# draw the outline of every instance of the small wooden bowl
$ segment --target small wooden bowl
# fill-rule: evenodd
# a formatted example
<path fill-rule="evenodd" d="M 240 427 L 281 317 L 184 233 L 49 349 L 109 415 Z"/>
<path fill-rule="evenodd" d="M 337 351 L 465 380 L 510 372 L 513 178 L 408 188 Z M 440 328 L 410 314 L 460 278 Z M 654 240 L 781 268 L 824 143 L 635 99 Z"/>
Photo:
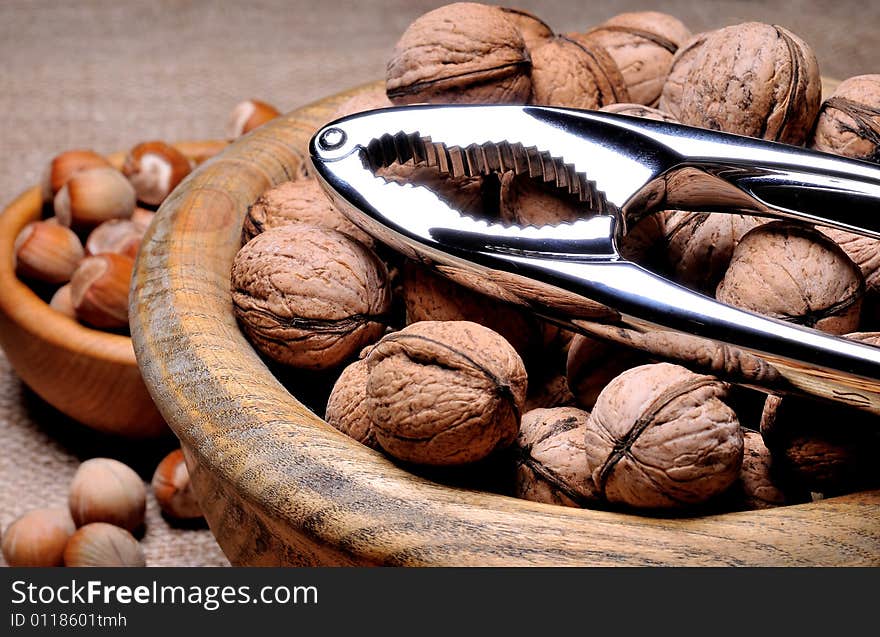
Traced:
<path fill-rule="evenodd" d="M 168 429 L 146 390 L 135 360 L 131 339 L 127 336 L 91 329 L 53 310 L 27 285 L 17 278 L 14 269 L 14 242 L 20 230 L 28 223 L 41 217 L 42 199 L 39 186 L 20 194 L 0 215 L 0 343 L 16 372 L 31 389 L 52 406 L 81 423 L 98 430 L 130 437 L 151 437 L 168 433 Z M 176 146 L 194 161 L 198 162 L 223 148 L 227 142 L 187 142 Z M 107 157 L 117 168 L 123 164 L 124 152 Z"/>
<path fill-rule="evenodd" d="M 381 455 L 345 437 L 303 406 L 273 375 L 240 332 L 232 312 L 229 277 L 246 209 L 266 188 L 295 176 L 310 137 L 354 91 L 329 98 L 269 122 L 234 144 L 201 169 L 162 206 L 138 257 L 131 300 L 132 332 L 137 356 L 149 389 L 172 429 L 180 438 L 200 503 L 213 533 L 233 565 L 835 565 L 880 563 L 880 491 L 866 492 L 801 505 L 682 519 L 669 519 L 539 504 L 487 493 L 447 487 L 410 474 Z"/>

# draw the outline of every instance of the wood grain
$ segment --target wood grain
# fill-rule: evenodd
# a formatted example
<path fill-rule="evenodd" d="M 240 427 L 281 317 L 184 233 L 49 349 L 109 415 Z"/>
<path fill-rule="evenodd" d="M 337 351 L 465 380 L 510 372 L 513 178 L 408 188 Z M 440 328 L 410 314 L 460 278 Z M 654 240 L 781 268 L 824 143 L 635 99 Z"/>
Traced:
<path fill-rule="evenodd" d="M 25 192 L 11 203 L 0 216 L 0 343 L 16 372 L 29 387 L 48 403 L 79 422 L 101 431 L 135 438 L 165 435 L 169 433 L 163 419 L 149 396 L 136 363 L 131 339 L 127 336 L 91 329 L 53 310 L 27 285 L 16 277 L 14 269 L 14 241 L 20 230 L 29 222 L 41 218 L 42 202 L 39 186 Z M 192 159 L 200 160 L 224 147 L 226 142 L 184 142 L 177 146 Z M 118 153 L 107 158 L 117 166 L 121 166 L 125 154 Z"/>
<path fill-rule="evenodd" d="M 678 519 L 668 519 L 543 505 L 485 493 L 447 487 L 409 474 L 381 455 L 348 439 L 303 406 L 272 374 L 239 331 L 231 310 L 229 274 L 247 207 L 265 188 L 294 176 L 310 137 L 354 91 L 329 98 L 268 123 L 233 145 L 202 168 L 163 205 L 139 256 L 131 299 L 132 331 L 135 348 L 148 388 L 172 429 L 181 439 L 199 499 L 213 533 L 234 565 L 847 565 L 880 563 L 880 492 L 870 492 L 770 510 Z"/>

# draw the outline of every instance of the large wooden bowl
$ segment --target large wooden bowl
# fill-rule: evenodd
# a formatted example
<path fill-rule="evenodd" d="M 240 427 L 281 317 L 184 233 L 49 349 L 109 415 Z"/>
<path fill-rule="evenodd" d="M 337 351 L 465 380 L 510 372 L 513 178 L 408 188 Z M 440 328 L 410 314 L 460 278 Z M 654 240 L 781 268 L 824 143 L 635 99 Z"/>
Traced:
<path fill-rule="evenodd" d="M 232 313 L 229 274 L 246 209 L 263 190 L 295 175 L 310 136 L 351 93 L 342 94 L 290 113 L 259 128 L 204 166 L 162 206 L 138 258 L 131 301 L 133 337 L 138 360 L 151 394 L 182 443 L 199 500 L 213 533 L 234 565 L 831 565 L 880 563 L 880 492 L 867 492 L 796 506 L 685 519 L 664 519 L 538 504 L 491 494 L 447 487 L 409 474 L 380 455 L 339 433 L 302 405 L 272 374 L 240 332 Z"/>
<path fill-rule="evenodd" d="M 39 186 L 20 194 L 0 215 L 0 343 L 15 371 L 33 391 L 57 409 L 76 420 L 97 430 L 130 437 L 150 437 L 167 433 L 168 429 L 146 390 L 135 359 L 131 339 L 127 336 L 91 329 L 55 311 L 29 287 L 16 277 L 14 269 L 14 242 L 19 232 L 28 222 L 41 218 L 42 200 Z M 185 142 L 176 146 L 195 162 L 225 147 L 227 142 Z M 117 167 L 122 165 L 124 154 L 118 153 L 107 158 Z"/>

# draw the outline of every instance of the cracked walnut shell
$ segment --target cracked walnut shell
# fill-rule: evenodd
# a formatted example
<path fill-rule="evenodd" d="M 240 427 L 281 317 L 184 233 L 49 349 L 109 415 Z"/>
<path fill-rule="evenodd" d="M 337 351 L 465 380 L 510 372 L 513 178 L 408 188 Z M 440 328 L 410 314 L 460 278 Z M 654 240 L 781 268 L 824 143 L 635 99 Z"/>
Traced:
<path fill-rule="evenodd" d="M 517 450 L 515 496 L 528 500 L 572 507 L 582 507 L 599 499 L 586 461 L 585 434 L 590 413 L 573 407 L 559 407 L 548 409 L 535 409 L 523 414 L 516 444 Z"/>
<path fill-rule="evenodd" d="M 368 355 L 367 407 L 378 442 L 387 453 L 401 460 L 428 465 L 458 465 L 481 460 L 497 449 L 509 446 L 516 438 L 527 388 L 527 378 L 522 360 L 513 348 L 497 333 L 479 324 L 467 321 L 423 321 L 386 336 L 371 349 Z"/>
<path fill-rule="evenodd" d="M 333 230 L 300 223 L 266 230 L 243 246 L 234 259 L 232 270 L 232 296 L 234 313 L 253 344 L 265 355 L 277 362 L 299 368 L 324 369 L 335 367 L 381 336 L 390 305 L 390 296 L 386 268 L 370 250 L 346 235 Z"/>
<path fill-rule="evenodd" d="M 398 41 L 386 68 L 386 93 L 394 104 L 408 104 L 420 102 L 451 103 L 525 103 L 531 90 L 529 54 L 522 35 L 517 27 L 500 8 L 476 3 L 460 2 L 446 5 L 422 15 L 409 26 Z"/>
<path fill-rule="evenodd" d="M 821 80 L 817 60 L 811 48 L 797 36 L 783 27 L 750 21 L 711 32 L 697 52 L 683 86 L 679 114 L 667 104 L 666 108 L 684 124 L 797 145 L 805 142 L 814 124 L 821 102 Z"/>
<path fill-rule="evenodd" d="M 701 503 L 727 489 L 738 477 L 743 455 L 743 435 L 735 413 L 724 401 L 728 385 L 711 376 L 695 374 L 682 367 L 665 362 L 633 368 L 618 376 L 599 395 L 587 426 L 586 439 L 587 461 L 598 491 L 609 502 L 644 508 L 672 508 Z"/>
<path fill-rule="evenodd" d="M 674 55 L 678 49 L 691 35 L 687 27 L 678 19 L 668 14 L 652 11 L 621 13 L 578 37 L 579 41 L 592 41 L 604 48 L 615 62 L 623 77 L 631 100 L 636 103 L 650 106 L 657 104 Z"/>
<path fill-rule="evenodd" d="M 837 244 L 816 229 L 790 222 L 773 222 L 756 227 L 744 235 L 734 250 L 730 264 L 716 291 L 716 298 L 720 301 L 743 309 L 836 334 L 843 334 L 858 329 L 860 310 L 865 288 L 863 277 L 859 269 Z"/>

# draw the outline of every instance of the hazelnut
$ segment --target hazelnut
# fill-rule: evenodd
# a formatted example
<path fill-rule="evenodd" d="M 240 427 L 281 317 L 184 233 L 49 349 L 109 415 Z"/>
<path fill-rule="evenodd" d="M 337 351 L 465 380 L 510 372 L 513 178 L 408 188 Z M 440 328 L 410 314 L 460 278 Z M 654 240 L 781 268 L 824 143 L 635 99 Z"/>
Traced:
<path fill-rule="evenodd" d="M 105 458 L 93 458 L 82 463 L 77 470 L 70 485 L 69 496 L 69 505 L 72 517 L 78 527 L 94 522 L 106 522 L 131 531 L 138 529 L 143 524 L 146 506 L 146 488 L 140 477 L 128 466 L 116 460 Z"/>
<path fill-rule="evenodd" d="M 280 115 L 280 111 L 270 104 L 256 99 L 250 99 L 241 102 L 234 107 L 227 121 L 226 135 L 230 139 L 235 139 L 253 130 Z"/>
<path fill-rule="evenodd" d="M 138 200 L 148 205 L 160 205 L 168 195 L 191 171 L 191 164 L 188 158 L 171 145 L 161 141 L 151 141 L 138 144 L 129 151 L 122 166 L 122 172 L 129 180 L 134 187 Z"/>
<path fill-rule="evenodd" d="M 631 101 L 622 76 L 614 61 L 602 47 L 593 42 L 577 40 L 567 36 L 558 36 L 532 51 L 532 89 L 530 103 L 540 105 L 593 109 L 615 102 L 627 102 Z"/>
<path fill-rule="evenodd" d="M 109 161 L 103 156 L 91 150 L 80 149 L 63 152 L 53 158 L 48 165 L 44 173 L 42 189 L 44 201 L 50 202 L 54 200 L 56 194 L 73 174 L 80 171 L 95 168 L 104 167 L 108 168 L 112 167 Z"/>
<path fill-rule="evenodd" d="M 182 450 L 176 449 L 164 457 L 154 472 L 151 483 L 155 497 L 163 513 L 172 518 L 179 519 L 201 518 L 203 515 L 192 486 Z"/>
<path fill-rule="evenodd" d="M 9 567 L 50 567 L 62 565 L 64 548 L 76 528 L 68 510 L 64 508 L 46 508 L 31 511 L 19 517 L 7 527 L 2 540 L 2 553 Z"/>
<path fill-rule="evenodd" d="M 578 405 L 586 409 L 592 409 L 600 393 L 612 380 L 628 369 L 646 364 L 649 359 L 642 352 L 578 334 L 573 339 L 568 351 L 566 373 L 569 387 Z"/>
<path fill-rule="evenodd" d="M 524 359 L 528 359 L 535 349 L 543 343 L 542 327 L 540 321 L 526 311 L 471 290 L 444 277 L 425 266 L 412 261 L 405 261 L 402 272 L 402 289 L 407 325 L 425 321 L 472 321 L 485 326 L 503 336 Z"/>
<path fill-rule="evenodd" d="M 128 294 L 134 263 L 132 258 L 121 254 L 106 253 L 84 258 L 72 277 L 70 294 L 78 319 L 94 327 L 110 329 L 124 328 L 128 326 Z"/>
<path fill-rule="evenodd" d="M 595 42 L 605 50 L 619 68 L 632 101 L 639 104 L 656 105 L 675 53 L 691 36 L 687 27 L 676 18 L 668 14 L 652 11 L 620 13 L 580 36 L 579 41 Z"/>
<path fill-rule="evenodd" d="M 701 51 L 710 32 L 703 32 L 693 36 L 679 47 L 671 61 L 671 65 L 664 83 L 658 104 L 660 110 L 670 114 L 676 121 L 680 121 L 681 101 L 687 79 L 693 67 L 697 54 Z"/>
<path fill-rule="evenodd" d="M 834 242 L 813 228 L 789 222 L 773 222 L 758 226 L 744 235 L 734 250 L 730 264 L 716 291 L 716 298 L 724 303 L 786 321 L 804 325 L 835 334 L 843 334 L 858 329 L 859 315 L 865 287 L 863 278 L 858 268 Z"/>
<path fill-rule="evenodd" d="M 284 182 L 267 190 L 250 206 L 243 222 L 242 236 L 244 244 L 267 229 L 298 223 L 307 224 L 332 229 L 346 234 L 367 246 L 373 246 L 373 239 L 352 223 L 333 206 L 321 187 L 315 179 L 301 179 L 293 181 Z"/>
<path fill-rule="evenodd" d="M 136 207 L 129 220 L 141 227 L 142 232 L 145 232 L 151 223 L 155 216 L 155 212 L 141 207 Z"/>
<path fill-rule="evenodd" d="M 743 455 L 743 435 L 736 415 L 724 401 L 728 385 L 711 376 L 699 375 L 677 365 L 658 363 L 633 368 L 618 376 L 600 393 L 587 425 L 586 442 L 587 462 L 598 492 L 610 502 L 643 508 L 672 508 L 701 503 L 726 490 L 738 477 Z"/>
<path fill-rule="evenodd" d="M 793 33 L 779 26 L 751 22 L 727 27 L 710 33 L 696 55 L 683 86 L 679 113 L 667 106 L 667 110 L 684 124 L 798 145 L 804 143 L 814 124 L 821 100 L 821 79 L 816 58 L 811 48 Z"/>
<path fill-rule="evenodd" d="M 36 221 L 28 224 L 20 231 L 14 243 L 15 265 L 16 273 L 19 277 L 33 279 L 55 284 L 68 282 L 84 256 L 83 247 L 77 235 L 67 227 L 48 221 Z"/>
<path fill-rule="evenodd" d="M 113 168 L 94 168 L 75 173 L 55 195 L 54 204 L 55 213 L 62 225 L 77 227 L 91 228 L 106 220 L 118 218 L 129 218 L 134 211 L 136 198 L 134 188 L 121 172 Z"/>
<path fill-rule="evenodd" d="M 421 16 L 408 27 L 397 43 L 386 68 L 386 93 L 394 104 L 408 104 L 420 102 L 455 103 L 526 103 L 530 92 L 530 62 L 524 39 L 516 25 L 498 7 L 468 2 L 457 2 L 440 7 Z"/>
<path fill-rule="evenodd" d="M 519 433 L 515 445 L 517 454 L 515 496 L 528 500 L 572 507 L 584 507 L 599 499 L 586 461 L 585 436 L 589 413 L 573 407 L 559 407 L 559 408 L 531 410 L 522 416 Z"/>
<path fill-rule="evenodd" d="M 543 21 L 532 13 L 518 8 L 500 7 L 500 10 L 504 13 L 508 20 L 514 24 L 518 29 L 525 43 L 527 50 L 531 51 L 554 37 L 554 33 L 550 27 Z"/>
<path fill-rule="evenodd" d="M 854 76 L 841 82 L 831 96 L 821 106 L 811 142 L 810 147 L 820 151 L 829 152 L 848 157 L 870 161 L 880 162 L 880 74 Z"/>
<path fill-rule="evenodd" d="M 71 295 L 71 289 L 69 284 L 65 284 L 56 290 L 50 300 L 49 305 L 51 308 L 73 319 L 76 319 L 76 314 Z"/>
<path fill-rule="evenodd" d="M 143 549 L 131 533 L 124 529 L 107 523 L 95 522 L 81 527 L 71 537 L 64 550 L 64 565 L 68 567 L 142 567 L 146 565 Z"/>
<path fill-rule="evenodd" d="M 503 337 L 486 327 L 469 321 L 426 321 L 410 325 L 398 332 L 387 335 L 370 349 L 368 356 L 367 408 L 376 438 L 387 453 L 403 461 L 431 465 L 458 465 L 478 461 L 509 445 L 516 437 L 527 388 L 526 373 L 521 358 Z"/>
<path fill-rule="evenodd" d="M 721 213 L 702 213 L 683 211 L 669 211 L 664 216 L 663 231 L 666 247 L 664 251 L 666 266 L 675 280 L 685 286 L 709 295 L 713 294 L 730 263 L 735 248 L 743 236 L 752 229 L 767 222 L 756 216 Z"/>
<path fill-rule="evenodd" d="M 347 366 L 339 377 L 331 390 L 326 409 L 325 420 L 335 428 L 361 443 L 375 449 L 380 449 L 366 405 L 368 370 L 366 360 L 360 359 Z"/>
<path fill-rule="evenodd" d="M 86 254 L 90 256 L 108 253 L 121 254 L 135 259 L 143 237 L 144 231 L 142 226 L 129 219 L 111 219 L 100 224 L 90 232 L 86 240 L 85 247 Z"/>
<path fill-rule="evenodd" d="M 329 369 L 344 362 L 383 333 L 391 304 L 387 270 L 371 250 L 344 234 L 330 229 L 302 224 L 293 224 L 266 230 L 244 245 L 235 257 L 232 268 L 232 296 L 234 313 L 252 342 L 263 354 L 282 364 L 309 369 Z"/>

